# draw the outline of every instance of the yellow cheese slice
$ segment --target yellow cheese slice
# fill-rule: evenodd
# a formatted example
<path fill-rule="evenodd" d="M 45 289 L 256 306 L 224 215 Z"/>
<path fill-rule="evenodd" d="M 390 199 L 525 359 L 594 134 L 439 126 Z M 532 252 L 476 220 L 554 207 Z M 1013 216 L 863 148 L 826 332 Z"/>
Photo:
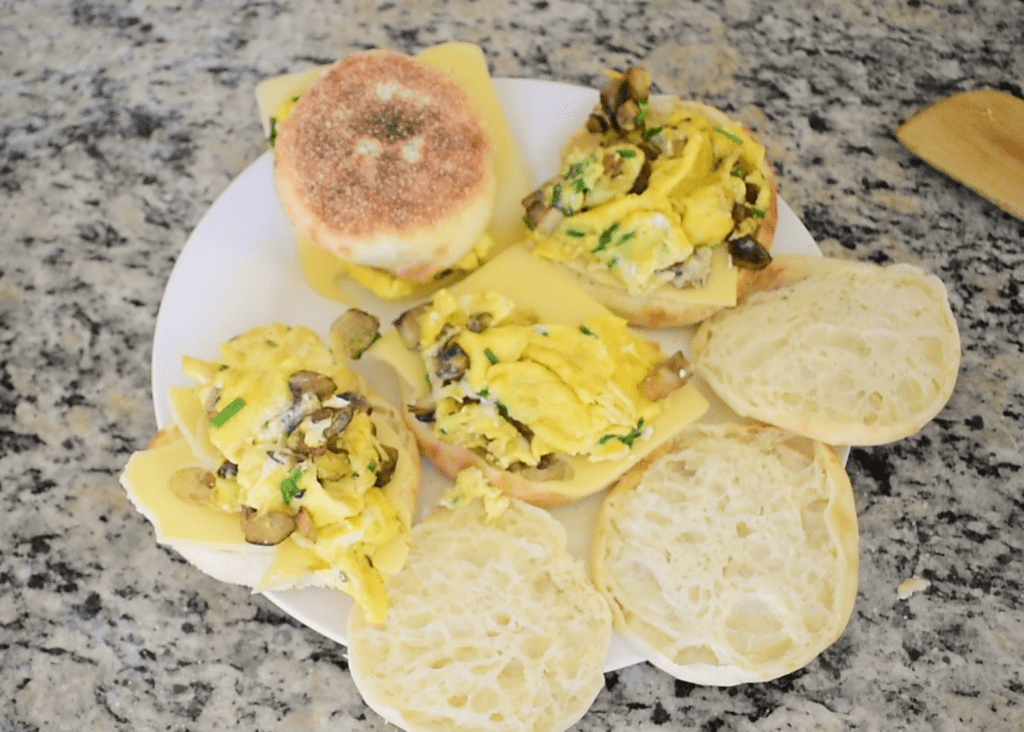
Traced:
<path fill-rule="evenodd" d="M 498 182 L 498 191 L 495 212 L 487 231 L 494 241 L 493 254 L 526 237 L 527 231 L 522 219 L 521 199 L 529 192 L 531 185 L 521 154 L 490 78 L 485 56 L 478 46 L 468 43 L 445 43 L 423 50 L 416 58 L 450 75 L 469 92 L 485 117 L 492 135 L 495 171 Z M 297 248 L 299 263 L 309 284 L 321 295 L 351 305 L 358 304 L 358 291 L 345 287 L 350 275 L 349 266 L 302 236 L 297 236 Z M 265 136 L 270 136 L 272 118 L 280 107 L 304 92 L 331 66 L 323 65 L 301 72 L 271 78 L 259 84 L 256 91 L 258 108 Z M 361 279 L 380 297 L 415 298 L 436 290 L 438 286 L 409 290 L 401 286 L 389 287 L 387 282 L 379 282 L 368 270 Z"/>
<path fill-rule="evenodd" d="M 555 265 L 531 256 L 523 246 L 513 246 L 449 290 L 456 296 L 473 292 L 494 291 L 512 299 L 518 306 L 534 310 L 542 323 L 577 326 L 596 315 L 608 315 L 609 311 L 577 286 L 573 280 Z M 609 485 L 629 468 L 686 425 L 697 420 L 707 412 L 709 403 L 692 384 L 672 392 L 662 403 L 662 413 L 651 423 L 652 435 L 647 439 L 637 441 L 624 459 L 592 462 L 581 456 L 570 457 L 575 474 L 570 480 L 546 482 L 546 486 L 574 499 L 582 498 Z M 366 353 L 385 362 L 409 385 L 417 397 L 429 393 L 425 364 L 419 354 L 408 349 L 395 330 L 389 330 Z"/>
<path fill-rule="evenodd" d="M 183 542 L 197 542 L 214 548 L 242 550 L 252 546 L 245 541 L 238 515 L 225 512 L 213 507 L 205 507 L 179 498 L 170 489 L 170 478 L 177 470 L 188 467 L 208 467 L 194 456 L 187 440 L 182 437 L 162 446 L 134 453 L 129 460 L 122 474 L 121 482 L 156 528 L 158 539 L 166 543 Z"/>

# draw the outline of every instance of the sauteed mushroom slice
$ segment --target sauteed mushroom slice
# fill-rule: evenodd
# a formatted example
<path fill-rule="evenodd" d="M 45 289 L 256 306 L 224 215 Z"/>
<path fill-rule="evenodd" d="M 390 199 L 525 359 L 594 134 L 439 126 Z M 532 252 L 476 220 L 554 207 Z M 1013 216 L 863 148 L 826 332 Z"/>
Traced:
<path fill-rule="evenodd" d="M 200 467 L 187 467 L 178 470 L 170 476 L 169 487 L 172 493 L 182 500 L 201 506 L 209 506 L 214 504 L 214 497 L 215 477 L 213 473 Z"/>
<path fill-rule="evenodd" d="M 241 525 L 246 541 L 252 544 L 270 546 L 279 544 L 291 534 L 296 528 L 296 518 L 283 511 L 276 510 L 260 513 L 255 509 L 250 507 L 243 507 L 241 513 Z"/>
<path fill-rule="evenodd" d="M 317 538 L 317 531 L 311 515 L 304 505 L 299 510 L 295 517 L 295 522 L 297 530 L 310 541 L 315 542 Z"/>
<path fill-rule="evenodd" d="M 420 320 L 423 315 L 430 307 L 430 302 L 421 304 L 402 313 L 393 323 L 401 339 L 408 349 L 415 350 L 419 350 L 420 346 L 420 337 L 421 333 Z"/>
<path fill-rule="evenodd" d="M 475 333 L 481 333 L 489 327 L 493 320 L 493 314 L 486 312 L 472 313 L 467 319 L 466 328 Z"/>
<path fill-rule="evenodd" d="M 418 403 L 409 405 L 408 410 L 415 418 L 418 421 L 424 423 L 432 423 L 436 421 L 436 404 L 431 402 L 428 404 L 422 404 Z"/>
<path fill-rule="evenodd" d="M 380 324 L 379 319 L 375 316 L 362 310 L 351 308 L 339 316 L 332 324 L 329 335 L 329 343 L 335 358 L 341 360 L 345 358 L 358 359 L 362 354 L 378 337 Z"/>
<path fill-rule="evenodd" d="M 289 375 L 288 385 L 294 398 L 299 400 L 305 393 L 314 393 L 322 402 L 334 393 L 337 387 L 333 379 L 316 371 L 306 370 L 301 370 Z"/>
<path fill-rule="evenodd" d="M 453 340 L 449 340 L 437 353 L 434 373 L 444 384 L 461 379 L 469 368 L 469 357 L 459 344 Z"/>
<path fill-rule="evenodd" d="M 375 487 L 382 487 L 388 484 L 392 479 L 397 466 L 398 454 L 398 449 L 387 445 L 383 445 L 386 456 L 382 461 L 376 472 Z"/>
<path fill-rule="evenodd" d="M 639 385 L 639 390 L 648 398 L 655 401 L 659 400 L 685 385 L 691 377 L 693 372 L 691 364 L 687 358 L 681 351 L 678 351 L 653 370 Z"/>
<path fill-rule="evenodd" d="M 751 237 L 742 237 L 728 242 L 728 250 L 734 264 L 739 267 L 751 270 L 761 270 L 767 267 L 771 262 L 772 258 L 768 250 L 762 245 Z"/>

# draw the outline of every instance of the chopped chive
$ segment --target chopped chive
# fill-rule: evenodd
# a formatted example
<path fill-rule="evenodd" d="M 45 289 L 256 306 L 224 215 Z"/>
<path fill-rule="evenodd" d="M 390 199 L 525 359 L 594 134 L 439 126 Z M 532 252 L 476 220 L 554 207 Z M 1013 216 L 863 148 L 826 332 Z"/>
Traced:
<path fill-rule="evenodd" d="M 586 232 L 580 230 L 574 229 L 567 229 L 565 233 L 569 236 L 577 238 L 582 238 L 586 236 Z"/>
<path fill-rule="evenodd" d="M 636 156 L 636 151 L 627 148 L 617 150 L 618 154 L 623 158 L 632 158 Z"/>
<path fill-rule="evenodd" d="M 640 100 L 638 104 L 639 108 L 639 112 L 636 118 L 636 124 L 642 127 L 651 111 L 649 105 L 646 100 Z"/>
<path fill-rule="evenodd" d="M 626 435 L 621 435 L 609 434 L 602 436 L 599 440 L 599 444 L 604 444 L 609 441 L 614 439 L 618 439 L 632 449 L 633 444 L 643 433 L 645 426 L 645 421 L 642 416 L 636 426 Z"/>
<path fill-rule="evenodd" d="M 552 205 L 556 205 L 560 201 L 562 192 L 562 188 L 561 184 L 555 184 L 552 191 L 552 197 L 551 201 Z"/>
<path fill-rule="evenodd" d="M 274 147 L 276 143 L 277 132 L 277 120 L 275 116 L 271 116 L 269 121 L 270 133 L 269 131 L 268 142 L 270 147 Z"/>
<path fill-rule="evenodd" d="M 597 337 L 596 334 L 585 325 L 581 325 L 579 328 L 581 332 L 588 336 Z"/>
<path fill-rule="evenodd" d="M 592 250 L 592 254 L 603 250 L 611 243 L 615 232 L 619 226 L 619 222 L 614 222 L 610 227 L 602 232 L 599 238 L 598 246 Z"/>
<path fill-rule="evenodd" d="M 734 177 L 743 178 L 743 172 L 737 169 L 735 169 L 730 172 L 730 175 Z"/>
<path fill-rule="evenodd" d="M 378 466 L 377 465 L 374 461 L 372 461 L 368 463 L 367 468 L 369 471 L 374 472 L 376 471 Z"/>
<path fill-rule="evenodd" d="M 664 130 L 664 126 L 662 125 L 645 130 L 644 135 L 645 140 L 649 140 L 653 137 L 660 133 Z"/>
<path fill-rule="evenodd" d="M 280 487 L 283 503 L 288 504 L 295 498 L 302 496 L 304 492 L 299 486 L 298 482 L 301 477 L 303 470 L 299 467 L 295 467 L 281 483 Z"/>
<path fill-rule="evenodd" d="M 486 398 L 490 396 L 489 389 L 486 386 L 477 393 L 482 397 Z"/>
<path fill-rule="evenodd" d="M 584 193 L 589 190 L 585 181 L 583 178 L 578 178 L 573 180 L 573 190 L 577 193 Z"/>
<path fill-rule="evenodd" d="M 212 418 L 213 426 L 220 427 L 241 410 L 245 405 L 245 400 L 241 397 L 237 397 Z"/>
<path fill-rule="evenodd" d="M 492 365 L 499 363 L 499 359 L 490 348 L 485 348 L 483 352 Z"/>
<path fill-rule="evenodd" d="M 766 216 L 766 212 L 762 209 L 754 207 L 751 207 L 750 210 L 755 217 L 763 219 Z"/>
<path fill-rule="evenodd" d="M 266 344 L 271 347 L 278 347 L 279 344 L 273 340 L 267 339 Z"/>
<path fill-rule="evenodd" d="M 714 128 L 714 130 L 724 135 L 733 141 L 738 144 L 742 144 L 744 142 L 741 138 L 719 126 Z"/>

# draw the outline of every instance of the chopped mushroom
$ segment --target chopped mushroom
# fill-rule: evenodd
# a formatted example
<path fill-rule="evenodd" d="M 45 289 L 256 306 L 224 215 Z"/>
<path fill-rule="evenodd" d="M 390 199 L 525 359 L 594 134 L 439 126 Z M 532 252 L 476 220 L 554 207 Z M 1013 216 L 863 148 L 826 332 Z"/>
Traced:
<path fill-rule="evenodd" d="M 509 469 L 513 472 L 528 480 L 539 482 L 570 480 L 574 475 L 573 465 L 565 457 L 550 453 L 541 457 L 536 466 L 527 466 L 522 463 L 512 464 Z"/>
<path fill-rule="evenodd" d="M 361 310 L 353 308 L 343 313 L 335 320 L 330 329 L 329 342 L 334 357 L 339 360 L 349 359 L 358 359 L 362 354 L 378 337 L 380 324 L 379 320 L 376 316 Z"/>
<path fill-rule="evenodd" d="M 295 530 L 297 526 L 295 517 L 283 511 L 273 510 L 261 514 L 251 507 L 243 507 L 241 513 L 241 526 L 247 543 L 261 545 L 276 545 L 282 542 Z"/>
<path fill-rule="evenodd" d="M 215 477 L 213 473 L 200 467 L 187 467 L 178 470 L 169 477 L 169 489 L 179 498 L 190 503 L 202 506 L 214 506 L 214 497 Z"/>
<path fill-rule="evenodd" d="M 461 379 L 469 368 L 469 358 L 465 351 L 452 339 L 446 343 L 437 353 L 434 373 L 441 381 L 445 383 Z"/>
<path fill-rule="evenodd" d="M 738 267 L 751 270 L 761 270 L 767 267 L 771 262 L 772 258 L 768 250 L 762 245 L 751 237 L 742 237 L 728 242 L 728 250 L 733 263 Z"/>
<path fill-rule="evenodd" d="M 299 510 L 295 517 L 295 521 L 296 527 L 300 533 L 313 543 L 317 538 L 317 531 L 311 515 L 304 505 Z"/>
<path fill-rule="evenodd" d="M 395 328 L 406 347 L 412 350 L 419 350 L 420 346 L 420 336 L 421 332 L 420 321 L 421 317 L 430 307 L 430 303 L 427 302 L 405 311 L 398 318 L 393 321 Z"/>
<path fill-rule="evenodd" d="M 382 487 L 388 484 L 392 479 L 397 466 L 398 454 L 398 449 L 384 444 L 383 448 L 387 456 L 378 468 L 376 474 L 375 487 Z"/>
<path fill-rule="evenodd" d="M 314 393 L 322 402 L 334 393 L 337 387 L 334 381 L 326 375 L 310 370 L 302 370 L 291 374 L 288 381 L 289 387 L 294 398 L 299 399 L 304 393 Z"/>
<path fill-rule="evenodd" d="M 686 384 L 692 375 L 692 367 L 689 361 L 681 351 L 678 351 L 651 372 L 639 385 L 639 390 L 648 398 L 655 401 L 662 399 Z"/>

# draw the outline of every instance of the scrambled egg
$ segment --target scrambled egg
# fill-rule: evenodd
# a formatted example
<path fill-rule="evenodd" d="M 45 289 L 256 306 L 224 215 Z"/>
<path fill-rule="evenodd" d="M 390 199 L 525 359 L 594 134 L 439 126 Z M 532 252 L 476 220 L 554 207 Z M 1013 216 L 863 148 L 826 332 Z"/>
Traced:
<path fill-rule="evenodd" d="M 439 505 L 454 509 L 467 505 L 472 501 L 479 498 L 483 503 L 485 511 L 485 523 L 491 523 L 495 520 L 507 509 L 511 502 L 510 496 L 505 492 L 489 483 L 480 469 L 475 467 L 471 467 L 460 471 L 456 477 L 456 484 L 444 492 L 439 501 Z"/>
<path fill-rule="evenodd" d="M 644 100 L 636 129 L 626 134 L 610 130 L 602 135 L 592 135 L 591 143 L 567 152 L 560 172 L 535 194 L 545 211 L 556 210 L 555 225 L 541 226 L 534 219 L 532 236 L 537 254 L 557 262 L 578 262 L 591 271 L 612 274 L 632 294 L 642 294 L 660 286 L 703 287 L 711 270 L 711 247 L 732 240 L 755 235 L 771 203 L 772 191 L 762 172 L 766 151 L 737 122 L 724 127 L 694 112 L 678 111 L 660 120 Z"/>
<path fill-rule="evenodd" d="M 629 331 L 624 320 L 611 315 L 594 316 L 579 327 L 539 323 L 533 314 L 519 309 L 510 298 L 491 292 L 455 296 L 442 289 L 420 318 L 420 350 L 428 369 L 427 377 L 434 401 L 433 430 L 441 440 L 485 454 L 488 460 L 502 469 L 543 466 L 553 456 L 583 456 L 592 461 L 624 458 L 636 440 L 649 437 L 651 421 L 660 413 L 661 405 L 643 395 L 637 386 L 661 360 L 660 348 Z"/>
<path fill-rule="evenodd" d="M 309 570 L 355 598 L 372 622 L 382 621 L 388 606 L 381 575 L 396 572 L 404 562 L 410 527 L 389 499 L 386 489 L 398 455 L 379 440 L 366 397 L 359 393 L 361 381 L 348 367 L 337 363 L 317 334 L 306 328 L 276 324 L 251 330 L 223 344 L 219 362 L 184 357 L 184 371 L 200 383 L 192 391 L 209 415 L 200 438 L 224 460 L 215 477 L 213 500 L 221 510 L 241 513 L 248 541 L 273 545 L 289 539 L 310 554 Z"/>

